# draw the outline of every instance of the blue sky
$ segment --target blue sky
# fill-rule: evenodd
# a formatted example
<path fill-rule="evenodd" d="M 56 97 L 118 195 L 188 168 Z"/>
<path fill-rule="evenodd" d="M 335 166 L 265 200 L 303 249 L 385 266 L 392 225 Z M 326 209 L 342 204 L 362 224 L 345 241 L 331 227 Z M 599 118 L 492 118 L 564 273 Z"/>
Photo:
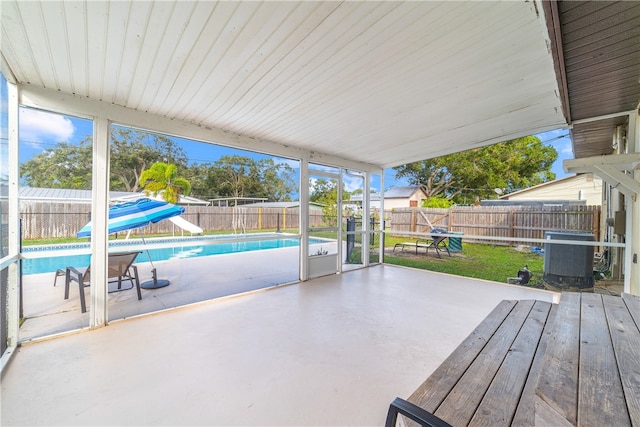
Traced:
<path fill-rule="evenodd" d="M 22 163 L 46 149 L 55 147 L 58 142 L 65 141 L 69 143 L 77 143 L 92 133 L 92 122 L 87 120 L 58 115 L 31 109 L 22 109 L 20 119 L 20 162 Z M 232 149 L 215 145 L 179 139 L 188 157 L 190 162 L 197 163 L 214 162 L 223 155 L 244 154 L 258 158 L 266 158 L 267 156 Z M 561 129 L 547 132 L 537 135 L 545 145 L 555 147 L 558 153 L 558 158 L 551 170 L 556 174 L 556 178 L 567 176 L 562 167 L 562 160 L 573 158 L 571 143 L 568 130 Z M 395 185 L 406 185 L 406 183 L 395 179 L 395 172 L 391 169 L 386 169 L 384 175 L 386 189 Z"/>

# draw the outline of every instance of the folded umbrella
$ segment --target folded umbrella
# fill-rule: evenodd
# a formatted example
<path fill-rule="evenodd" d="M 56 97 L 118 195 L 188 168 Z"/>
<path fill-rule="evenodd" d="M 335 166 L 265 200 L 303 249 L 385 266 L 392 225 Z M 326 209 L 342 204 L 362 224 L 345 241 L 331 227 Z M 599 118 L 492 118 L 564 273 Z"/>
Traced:
<path fill-rule="evenodd" d="M 108 212 L 108 234 L 140 228 L 184 213 L 185 209 L 181 207 L 162 201 L 145 198 L 141 198 L 134 201 L 121 203 L 111 206 Z M 153 280 L 142 284 L 141 287 L 146 288 L 157 288 L 169 285 L 169 280 L 157 280 L 156 270 L 149 254 L 148 254 L 152 267 L 152 272 Z M 77 237 L 87 237 L 91 235 L 91 221 L 77 233 Z"/>

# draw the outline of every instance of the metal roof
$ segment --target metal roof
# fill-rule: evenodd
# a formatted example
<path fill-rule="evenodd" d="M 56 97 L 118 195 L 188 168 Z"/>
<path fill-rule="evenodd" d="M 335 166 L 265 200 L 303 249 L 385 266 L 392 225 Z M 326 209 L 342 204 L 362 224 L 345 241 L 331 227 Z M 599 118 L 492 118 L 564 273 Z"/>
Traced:
<path fill-rule="evenodd" d="M 28 187 L 20 187 L 19 194 L 20 199 L 24 201 L 45 201 L 77 203 L 85 203 L 90 204 L 92 200 L 92 190 L 72 189 L 46 188 Z M 146 197 L 155 198 L 152 196 L 148 196 L 140 192 L 111 191 L 109 193 L 109 200 L 116 202 L 134 200 L 141 197 Z M 209 202 L 194 197 L 186 196 L 180 196 L 179 205 L 208 205 Z"/>
<path fill-rule="evenodd" d="M 399 186 L 397 187 L 392 187 L 385 191 L 384 194 L 384 199 L 397 198 L 406 198 L 410 197 L 418 191 L 424 192 L 419 186 Z"/>
<path fill-rule="evenodd" d="M 86 203 L 90 204 L 92 199 L 92 190 L 70 189 L 44 188 L 30 187 L 20 187 L 19 192 L 19 196 L 22 201 L 48 201 L 74 203 Z M 136 193 L 113 191 L 108 193 L 110 198 L 116 198 L 130 195 Z"/>
<path fill-rule="evenodd" d="M 425 1 L 345 2 L 323 1 L 235 2 L 193 1 L 132 1 L 91 2 L 2 0 L 2 72 L 8 80 L 20 84 L 22 104 L 82 116 L 100 115 L 117 123 L 280 155 L 302 150 L 314 159 L 341 159 L 379 167 L 395 166 L 553 129 L 565 125 L 544 16 L 539 1 L 476 2 Z"/>
<path fill-rule="evenodd" d="M 252 203 L 241 205 L 239 205 L 240 208 L 244 208 L 248 207 L 253 208 L 259 207 L 272 208 L 283 208 L 287 209 L 294 208 L 298 208 L 301 202 L 297 201 L 292 201 L 290 202 L 264 202 Z M 324 205 L 317 203 L 313 202 L 309 202 L 310 209 L 321 209 Z"/>
<path fill-rule="evenodd" d="M 401 198 L 409 198 L 418 191 L 424 191 L 418 186 L 398 186 L 396 187 L 392 187 L 388 189 L 384 192 L 384 199 Z M 363 194 L 355 194 L 350 197 L 350 201 L 363 201 Z M 380 201 L 380 193 L 371 193 L 369 197 L 371 201 Z"/>

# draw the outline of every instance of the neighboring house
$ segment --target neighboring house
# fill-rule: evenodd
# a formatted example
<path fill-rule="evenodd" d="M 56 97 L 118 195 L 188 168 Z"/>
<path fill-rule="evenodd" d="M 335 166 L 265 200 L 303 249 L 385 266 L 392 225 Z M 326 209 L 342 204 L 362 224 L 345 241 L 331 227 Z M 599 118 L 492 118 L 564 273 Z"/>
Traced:
<path fill-rule="evenodd" d="M 21 187 L 19 191 L 20 202 L 47 202 L 91 204 L 92 190 L 66 189 L 44 188 L 26 187 Z M 151 196 L 147 196 L 143 193 L 137 192 L 109 191 L 109 199 L 114 202 L 130 201 L 142 197 L 147 197 L 154 198 Z M 177 204 L 185 206 L 192 205 L 208 205 L 209 201 L 187 196 L 181 196 Z"/>
<path fill-rule="evenodd" d="M 422 201 L 428 198 L 427 195 L 420 186 L 401 186 L 399 187 L 393 187 L 385 191 L 384 196 L 384 210 L 391 210 L 395 208 L 422 207 Z M 372 193 L 370 196 L 371 207 L 375 209 L 380 209 L 380 195 L 377 193 Z M 357 206 L 361 206 L 363 197 L 362 194 L 351 196 L 350 201 Z"/>
<path fill-rule="evenodd" d="M 501 196 L 500 200 L 521 201 L 553 201 L 562 200 L 571 202 L 580 201 L 587 205 L 595 205 L 602 206 L 603 188 L 602 180 L 598 177 L 591 174 L 581 174 L 570 176 L 541 184 L 525 189 Z"/>

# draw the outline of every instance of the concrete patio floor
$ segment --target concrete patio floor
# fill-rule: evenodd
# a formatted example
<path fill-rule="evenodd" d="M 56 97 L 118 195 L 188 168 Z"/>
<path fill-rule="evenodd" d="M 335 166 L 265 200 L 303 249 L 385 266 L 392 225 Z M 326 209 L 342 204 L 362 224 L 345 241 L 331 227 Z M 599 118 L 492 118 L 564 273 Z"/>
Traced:
<path fill-rule="evenodd" d="M 387 265 L 382 265 L 230 298 L 224 298 L 171 311 L 113 322 L 104 328 L 22 345 L 2 375 L 1 425 L 383 425 L 389 403 L 397 396 L 407 397 L 502 299 L 539 299 L 551 302 L 559 296 L 550 292 Z"/>

